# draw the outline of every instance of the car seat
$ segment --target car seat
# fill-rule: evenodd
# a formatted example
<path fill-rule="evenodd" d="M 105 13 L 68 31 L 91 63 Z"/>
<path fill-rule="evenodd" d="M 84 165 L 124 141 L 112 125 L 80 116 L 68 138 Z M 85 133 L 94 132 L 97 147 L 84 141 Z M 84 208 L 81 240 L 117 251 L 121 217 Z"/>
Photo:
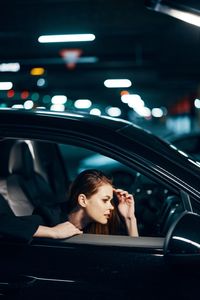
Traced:
<path fill-rule="evenodd" d="M 53 207 L 58 203 L 57 198 L 44 178 L 34 170 L 33 158 L 29 149 L 28 144 L 24 141 L 17 141 L 13 146 L 10 153 L 9 162 L 9 168 L 10 174 L 7 178 L 7 186 L 9 198 L 8 202 L 15 215 L 19 216 L 28 215 L 32 214 L 34 210 L 40 209 L 41 213 L 41 207 Z"/>
<path fill-rule="evenodd" d="M 34 150 L 35 156 L 34 164 L 36 172 L 43 176 L 49 184 L 52 190 L 56 195 L 57 198 L 60 203 L 66 202 L 66 196 L 69 186 L 71 182 L 67 173 L 65 166 L 58 144 L 50 142 L 38 141 L 32 141 L 32 145 Z"/>

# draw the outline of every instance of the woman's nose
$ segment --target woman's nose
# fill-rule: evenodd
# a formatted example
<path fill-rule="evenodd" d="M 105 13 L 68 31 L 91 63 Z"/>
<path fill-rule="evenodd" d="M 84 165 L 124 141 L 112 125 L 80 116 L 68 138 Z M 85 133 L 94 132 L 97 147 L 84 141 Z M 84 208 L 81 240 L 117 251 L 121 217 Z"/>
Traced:
<path fill-rule="evenodd" d="M 114 206 L 110 203 L 110 210 L 114 210 Z"/>

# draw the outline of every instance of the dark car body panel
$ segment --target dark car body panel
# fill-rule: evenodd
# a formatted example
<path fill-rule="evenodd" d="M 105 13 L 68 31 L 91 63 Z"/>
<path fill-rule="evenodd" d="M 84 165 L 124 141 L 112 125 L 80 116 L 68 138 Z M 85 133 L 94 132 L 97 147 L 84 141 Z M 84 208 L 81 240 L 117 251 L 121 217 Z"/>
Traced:
<path fill-rule="evenodd" d="M 132 291 L 137 300 L 143 295 L 143 284 L 147 288 L 159 281 L 160 272 L 164 274 L 166 271 L 163 255 L 159 254 L 162 250 L 158 247 L 163 245 L 163 240 L 157 241 L 153 248 L 149 245 L 144 252 L 145 247 L 136 242 L 136 247 L 134 250 L 134 243 L 120 247 L 104 243 L 106 245 L 82 243 L 81 242 L 81 237 L 69 239 L 67 242 L 60 242 L 54 243 L 50 241 L 46 243 L 41 241 L 35 242 L 30 246 L 24 245 L 15 245 L 15 259 L 13 259 L 13 245 L 7 245 L 7 251 L 2 253 L 4 260 L 1 265 L 3 272 L 4 268 L 8 273 L 8 264 L 12 263 L 15 264 L 15 274 L 13 274 L 13 268 L 10 270 L 17 280 L 14 282 L 16 289 L 21 285 L 26 277 L 30 285 L 24 290 L 24 298 L 28 289 L 32 290 L 35 284 L 37 291 L 35 296 L 39 294 L 44 295 L 43 289 L 47 286 L 47 282 L 51 283 L 50 286 L 51 293 L 62 299 L 67 296 L 73 295 L 73 299 L 78 299 L 83 292 L 82 299 L 99 299 L 101 295 L 107 298 L 114 297 L 118 299 L 122 297 L 132 298 Z M 19 268 L 23 276 L 17 277 Z M 158 292 L 156 288 L 152 295 L 153 300 L 153 294 Z M 152 268 L 154 276 L 151 278 Z M 80 243 L 76 243 L 76 238 Z M 162 263 L 162 269 L 159 268 Z M 18 259 L 16 263 L 16 256 Z"/>

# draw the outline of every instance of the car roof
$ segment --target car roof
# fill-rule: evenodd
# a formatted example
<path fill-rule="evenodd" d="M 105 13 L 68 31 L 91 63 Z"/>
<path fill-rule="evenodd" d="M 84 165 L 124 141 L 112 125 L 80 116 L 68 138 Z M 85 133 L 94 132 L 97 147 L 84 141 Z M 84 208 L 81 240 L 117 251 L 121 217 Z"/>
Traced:
<path fill-rule="evenodd" d="M 6 115 L 12 117 L 19 115 L 23 116 L 28 115 L 36 115 L 45 117 L 57 117 L 66 119 L 77 120 L 81 119 L 89 123 L 100 123 L 103 125 L 116 129 L 120 128 L 124 126 L 131 125 L 132 123 L 123 119 L 116 118 L 105 116 L 100 116 L 92 115 L 88 113 L 84 112 L 72 112 L 74 111 L 66 112 L 60 112 L 47 110 L 39 109 L 31 110 L 19 109 L 11 108 L 13 109 L 7 108 L 0 108 L 0 116 L 2 117 Z"/>

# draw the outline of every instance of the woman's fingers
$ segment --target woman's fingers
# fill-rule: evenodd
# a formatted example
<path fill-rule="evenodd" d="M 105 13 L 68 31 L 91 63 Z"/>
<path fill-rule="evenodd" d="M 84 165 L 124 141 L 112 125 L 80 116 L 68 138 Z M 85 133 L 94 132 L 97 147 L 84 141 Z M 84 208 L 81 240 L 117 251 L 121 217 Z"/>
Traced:
<path fill-rule="evenodd" d="M 124 200 L 133 201 L 134 199 L 133 200 L 133 195 L 128 193 L 127 191 L 120 189 L 113 189 L 113 190 L 116 194 L 118 196 L 119 200 Z"/>
<path fill-rule="evenodd" d="M 81 231 L 71 223 L 67 221 L 67 222 L 62 223 L 57 225 L 52 228 L 55 232 L 56 236 L 56 238 L 65 238 L 75 235 L 84 233 Z"/>

